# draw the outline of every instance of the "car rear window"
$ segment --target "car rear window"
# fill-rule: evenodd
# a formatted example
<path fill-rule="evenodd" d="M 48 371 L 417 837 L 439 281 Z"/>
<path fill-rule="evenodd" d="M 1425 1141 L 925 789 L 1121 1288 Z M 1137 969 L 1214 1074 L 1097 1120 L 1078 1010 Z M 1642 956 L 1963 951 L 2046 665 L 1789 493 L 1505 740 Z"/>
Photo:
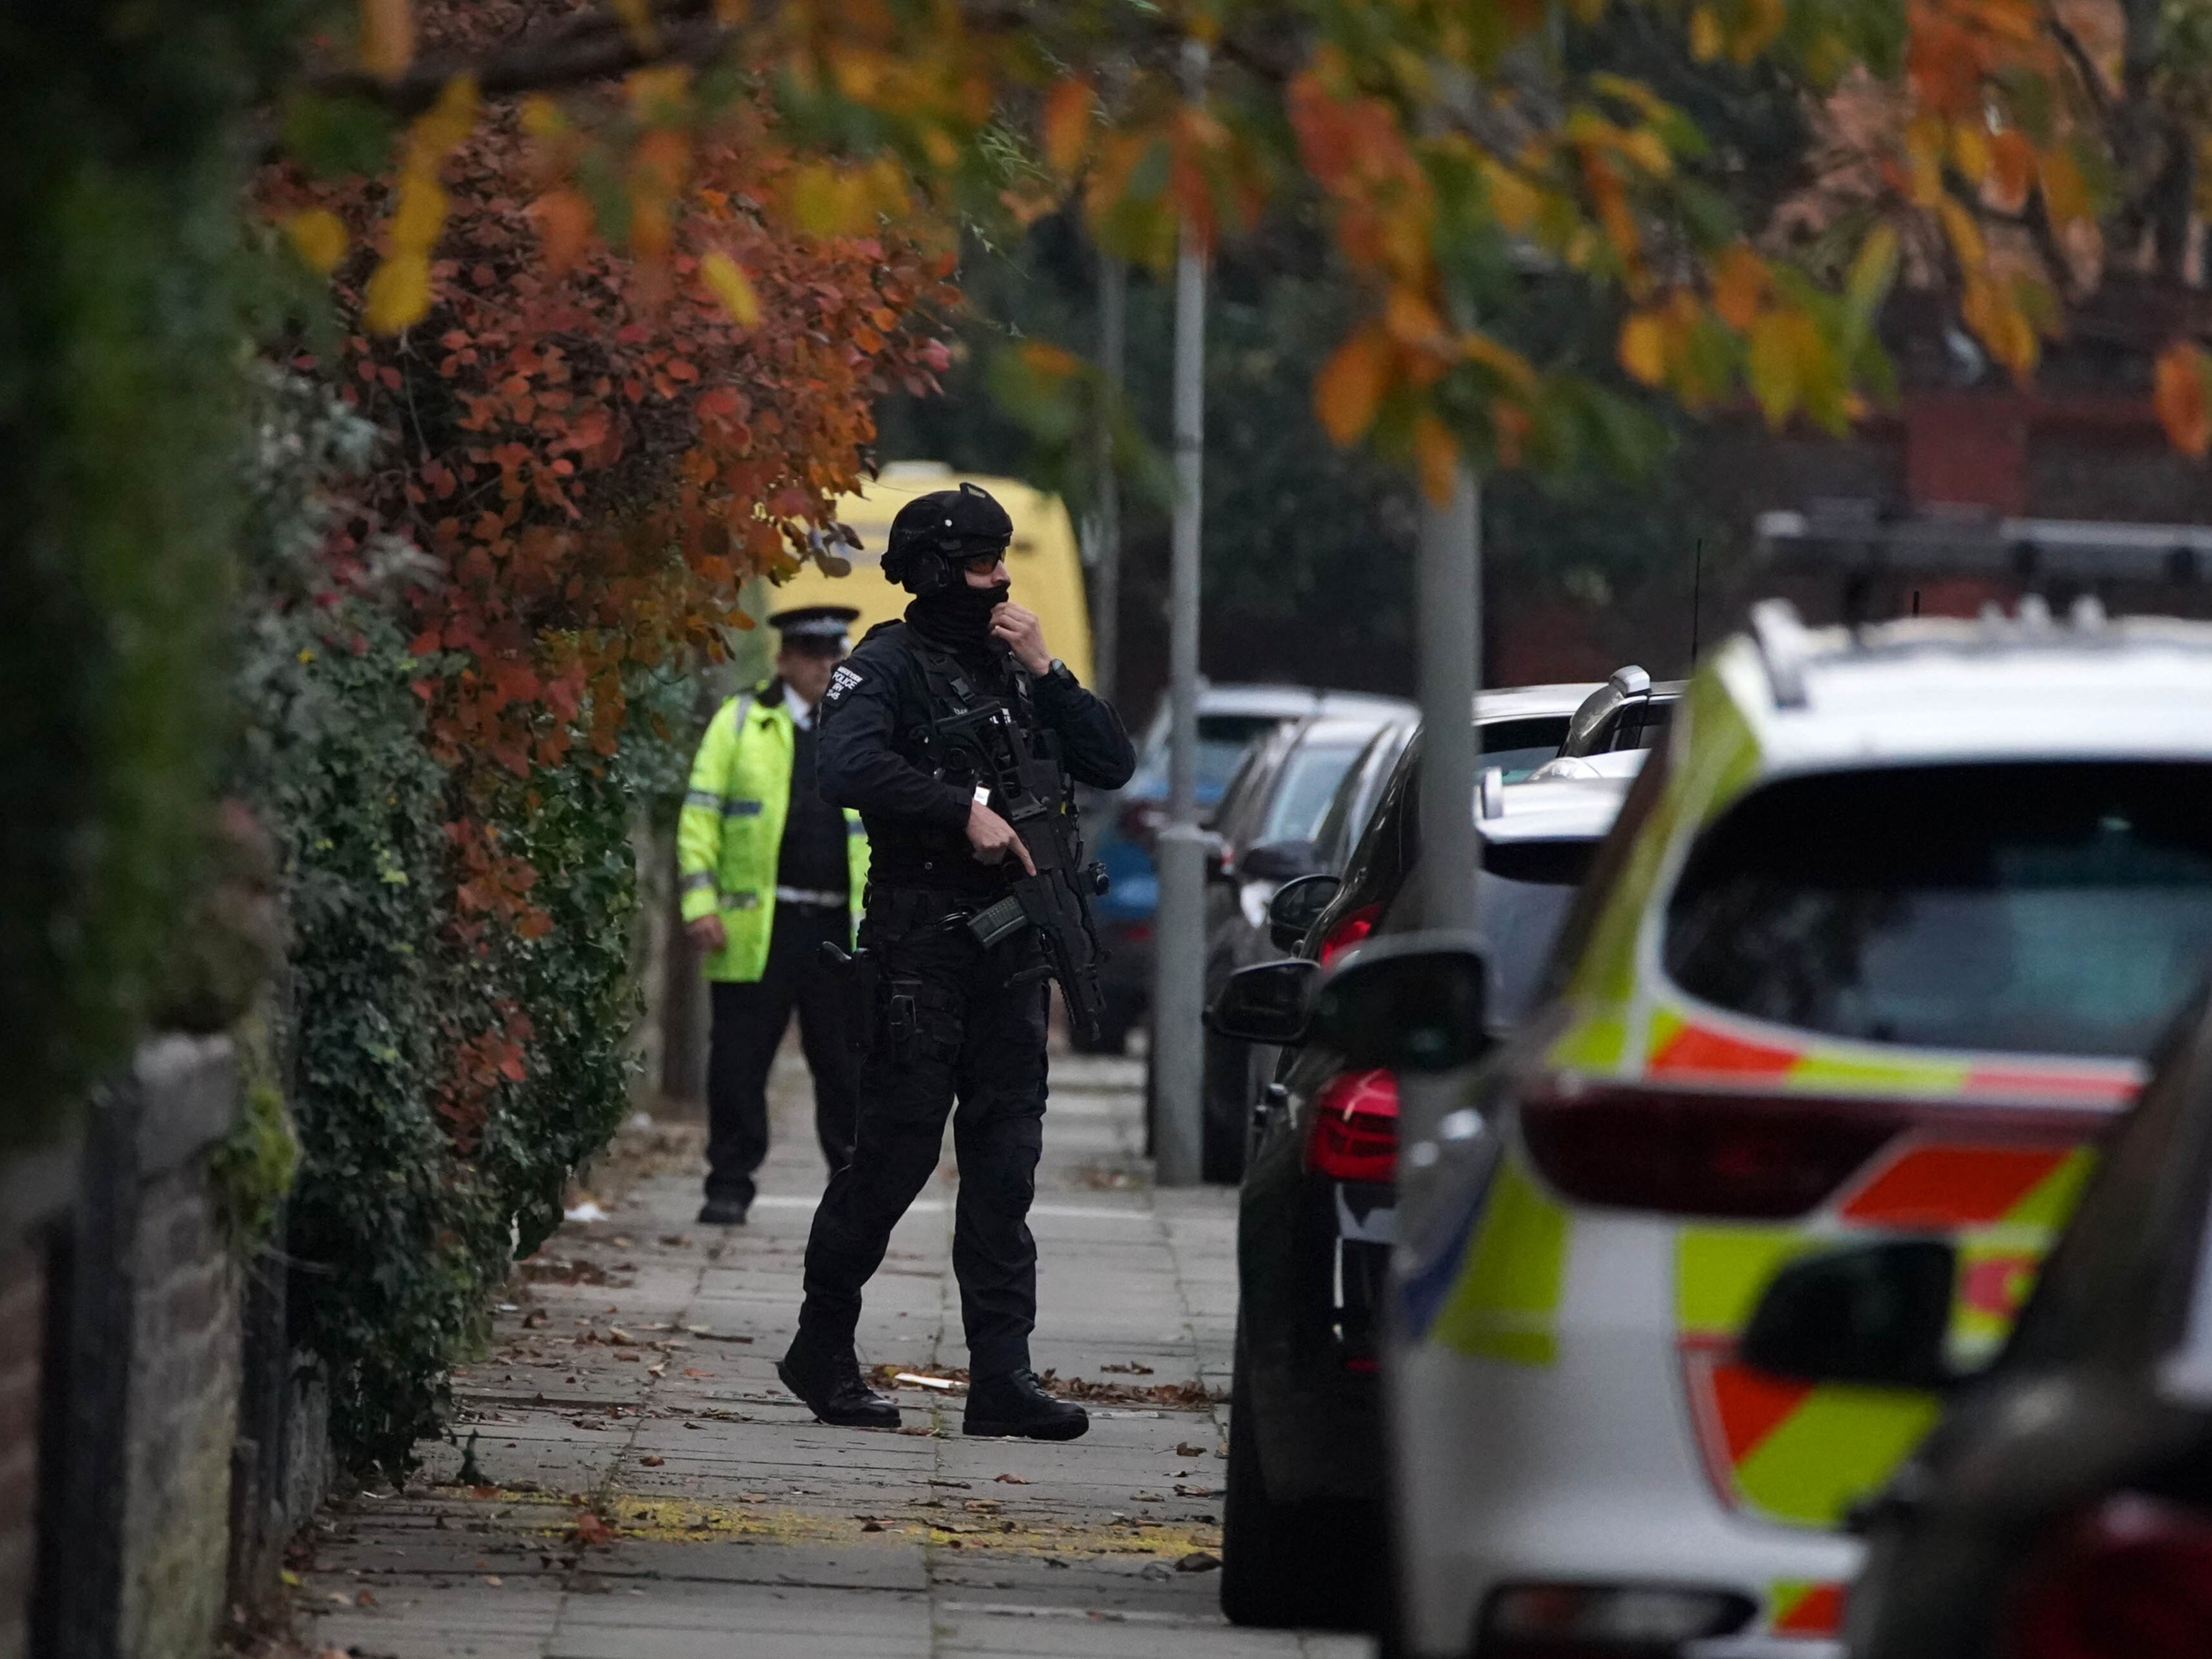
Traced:
<path fill-rule="evenodd" d="M 1340 781 L 1362 751 L 1359 746 L 1302 744 L 1285 762 L 1262 827 L 1255 842 L 1313 841 Z"/>
<path fill-rule="evenodd" d="M 1502 767 L 1506 782 L 1517 781 L 1556 756 L 1566 734 L 1571 717 L 1564 714 L 1484 723 L 1480 728 L 1482 748 L 1480 766 Z"/>
<path fill-rule="evenodd" d="M 1831 774 L 1776 782 L 1742 801 L 1699 840 L 1669 903 L 1663 954 L 1668 973 L 1691 995 L 1753 1017 L 1856 1039 L 1931 1047 L 2107 1056 L 2141 1056 L 2212 967 L 2212 768 L 2201 764 L 2081 762 L 1956 766 Z"/>
<path fill-rule="evenodd" d="M 1477 912 L 1490 963 L 1490 1002 L 1486 1017 L 1493 1030 L 1508 1030 L 1523 1018 L 1540 991 L 1553 944 L 1600 844 L 1595 839 L 1559 839 L 1486 844 L 1478 881 Z"/>

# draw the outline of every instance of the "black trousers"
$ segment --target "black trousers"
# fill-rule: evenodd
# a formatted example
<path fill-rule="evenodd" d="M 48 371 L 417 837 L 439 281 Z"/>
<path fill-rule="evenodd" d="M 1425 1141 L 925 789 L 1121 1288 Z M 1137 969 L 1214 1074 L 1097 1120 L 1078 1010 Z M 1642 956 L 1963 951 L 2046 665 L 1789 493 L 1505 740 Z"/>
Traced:
<path fill-rule="evenodd" d="M 821 965 L 818 950 L 825 939 L 844 948 L 850 940 L 848 911 L 778 905 L 763 978 L 752 983 L 713 981 L 708 1090 L 709 1117 L 708 1195 L 750 1204 L 755 1192 L 754 1177 L 769 1148 L 766 1082 L 777 1050 L 796 1008 L 804 1055 L 813 1077 L 817 1131 L 824 1157 L 833 1172 L 849 1159 L 856 1117 L 850 984 Z"/>
<path fill-rule="evenodd" d="M 816 1214 L 805 1256 L 801 1333 L 826 1346 L 852 1343 L 865 1284 L 882 1262 L 891 1231 L 936 1170 L 947 1112 L 951 1112 L 960 1175 L 952 1252 L 972 1375 L 987 1377 L 1027 1367 L 1036 1309 L 1036 1247 L 1027 1226 L 1046 1102 L 1047 984 L 1033 933 L 984 949 L 945 915 L 965 903 L 959 896 L 895 890 L 872 893 L 860 940 L 876 957 L 874 1026 L 861 1072 L 858 1131 L 852 1160 L 834 1176 Z"/>

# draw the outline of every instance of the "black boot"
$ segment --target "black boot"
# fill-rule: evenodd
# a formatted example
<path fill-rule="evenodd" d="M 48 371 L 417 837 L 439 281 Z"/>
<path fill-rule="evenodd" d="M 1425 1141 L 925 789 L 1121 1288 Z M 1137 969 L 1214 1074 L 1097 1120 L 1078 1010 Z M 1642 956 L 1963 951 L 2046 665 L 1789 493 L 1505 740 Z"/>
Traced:
<path fill-rule="evenodd" d="M 897 1407 L 873 1392 L 863 1383 L 854 1353 L 849 1345 L 834 1353 L 815 1347 L 802 1332 L 776 1365 L 777 1374 L 786 1387 L 812 1411 L 818 1420 L 832 1426 L 896 1429 L 901 1422 Z"/>
<path fill-rule="evenodd" d="M 1032 1371 L 1024 1370 L 971 1382 L 963 1423 L 963 1433 L 970 1436 L 1025 1438 L 1052 1441 L 1073 1440 L 1087 1432 L 1088 1415 L 1081 1406 L 1048 1396 Z"/>
<path fill-rule="evenodd" d="M 698 1214 L 697 1222 L 702 1225 L 720 1226 L 741 1226 L 746 1224 L 748 1208 L 744 1202 L 727 1196 L 708 1195 Z"/>

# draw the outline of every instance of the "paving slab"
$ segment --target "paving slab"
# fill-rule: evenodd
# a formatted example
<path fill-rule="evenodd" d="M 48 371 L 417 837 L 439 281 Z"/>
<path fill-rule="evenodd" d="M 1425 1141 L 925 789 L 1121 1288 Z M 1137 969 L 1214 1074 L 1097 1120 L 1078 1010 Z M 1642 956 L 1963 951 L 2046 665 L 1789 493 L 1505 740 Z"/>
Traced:
<path fill-rule="evenodd" d="M 455 1374 L 455 1438 L 422 1446 L 422 1473 L 405 1492 L 344 1499 L 318 1521 L 296 1606 L 313 1643 L 371 1659 L 946 1659 L 955 1656 L 1365 1659 L 1372 1644 L 1345 1635 L 1235 1630 L 1218 1614 L 1217 1558 L 1236 1288 L 1233 1194 L 1218 1190 L 1156 1192 L 1141 1152 L 1141 1070 L 1134 1062 L 1057 1054 L 1031 1228 L 1040 1244 L 1040 1314 L 1033 1358 L 1092 1409 L 1091 1432 L 1068 1445 L 961 1438 L 959 1393 L 887 1382 L 903 1418 L 897 1432 L 825 1428 L 780 1388 L 772 1367 L 795 1326 L 805 1235 L 823 1184 L 804 1068 L 788 1045 L 771 1084 L 775 1145 L 748 1226 L 700 1227 L 696 1170 L 664 1168 L 606 1204 L 608 1220 L 565 1225 L 520 1272 L 487 1354 Z M 957 1377 L 966 1362 L 949 1249 L 958 1174 L 948 1150 L 869 1288 L 858 1338 L 863 1364 Z M 698 1125 L 661 1123 L 657 1135 L 700 1142 Z"/>

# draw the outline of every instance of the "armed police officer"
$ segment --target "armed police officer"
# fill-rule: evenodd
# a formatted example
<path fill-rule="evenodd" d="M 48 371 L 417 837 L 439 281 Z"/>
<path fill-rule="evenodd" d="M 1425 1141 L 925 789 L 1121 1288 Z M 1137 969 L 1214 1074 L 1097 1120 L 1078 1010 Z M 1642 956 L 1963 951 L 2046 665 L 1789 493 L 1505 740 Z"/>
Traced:
<path fill-rule="evenodd" d="M 853 1344 L 863 1287 L 881 1262 L 891 1230 L 936 1168 L 946 1113 L 951 1112 L 960 1178 L 952 1250 L 971 1371 L 963 1432 L 1071 1440 L 1088 1428 L 1083 1408 L 1046 1395 L 1030 1368 L 1028 1344 L 1036 1314 L 1036 1247 L 1026 1225 L 1046 1105 L 1047 978 L 1057 978 L 1079 1022 L 1097 1017 L 1096 954 L 1082 890 L 1093 881 L 1075 839 L 1069 780 L 1116 789 L 1134 770 L 1134 751 L 1115 713 L 1051 656 L 1035 615 L 1009 599 L 1010 518 L 989 493 L 969 484 L 911 500 L 893 520 L 884 573 L 915 595 L 902 621 L 873 629 L 833 677 L 823 701 L 818 778 L 825 796 L 862 814 L 872 855 L 857 960 L 872 1030 L 862 1064 L 855 1152 L 832 1179 L 811 1226 L 798 1332 L 778 1375 L 825 1423 L 896 1427 L 897 1409 L 862 1383 Z"/>
<path fill-rule="evenodd" d="M 813 1079 L 817 1137 L 832 1172 L 849 1158 L 857 1111 L 848 989 L 820 959 L 823 942 L 849 946 L 868 866 L 868 845 L 856 816 L 825 802 L 817 788 L 817 711 L 834 670 L 845 656 L 852 608 L 811 605 L 769 615 L 781 639 L 774 677 L 726 701 L 708 725 L 696 757 L 677 833 L 682 912 L 711 986 L 711 1020 L 707 1087 L 710 1125 L 702 1225 L 743 1225 L 755 1193 L 754 1177 L 769 1147 L 766 1083 L 775 1053 L 796 1008 L 803 1050 Z"/>

